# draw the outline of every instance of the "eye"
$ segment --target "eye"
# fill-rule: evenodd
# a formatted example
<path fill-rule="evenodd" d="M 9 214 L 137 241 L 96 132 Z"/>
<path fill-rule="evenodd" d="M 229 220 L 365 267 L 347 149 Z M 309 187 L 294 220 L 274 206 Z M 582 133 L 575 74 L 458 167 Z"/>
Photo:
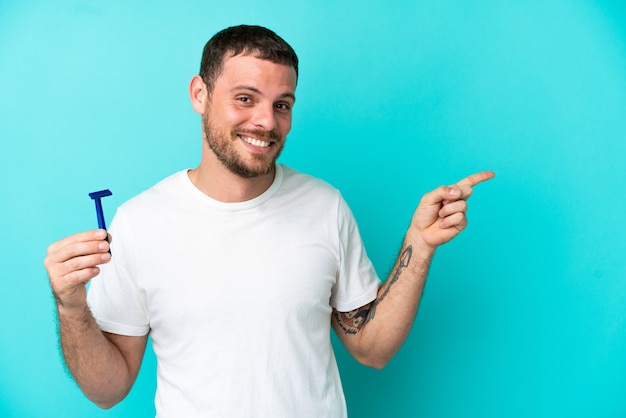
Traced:
<path fill-rule="evenodd" d="M 282 102 L 276 104 L 275 107 L 280 110 L 287 111 L 291 109 L 291 105 L 288 103 Z"/>
<path fill-rule="evenodd" d="M 236 99 L 239 102 L 246 104 L 251 103 L 252 99 L 248 96 L 241 96 Z"/>

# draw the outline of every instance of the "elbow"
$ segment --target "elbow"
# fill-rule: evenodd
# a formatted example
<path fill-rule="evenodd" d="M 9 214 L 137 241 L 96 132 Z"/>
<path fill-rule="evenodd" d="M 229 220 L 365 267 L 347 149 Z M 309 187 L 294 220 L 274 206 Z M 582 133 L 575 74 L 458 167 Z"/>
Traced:
<path fill-rule="evenodd" d="M 384 355 L 376 354 L 378 355 L 367 355 L 357 356 L 356 359 L 359 363 L 363 365 L 374 369 L 379 370 L 383 369 L 390 361 L 392 356 Z"/>
<path fill-rule="evenodd" d="M 375 360 L 377 361 L 373 361 L 366 363 L 361 363 L 368 367 L 378 370 L 381 370 L 387 365 L 389 361 L 387 360 Z"/>
<path fill-rule="evenodd" d="M 122 401 L 125 397 L 125 394 L 121 395 L 113 395 L 108 397 L 100 396 L 90 396 L 86 394 L 88 398 L 92 402 L 98 407 L 104 410 L 107 410 L 112 408 Z"/>
<path fill-rule="evenodd" d="M 384 344 L 369 343 L 352 346 L 350 352 L 355 359 L 361 364 L 367 367 L 379 370 L 384 368 L 390 361 L 397 351 L 397 347 Z"/>
<path fill-rule="evenodd" d="M 110 409 L 117 404 L 113 402 L 94 402 L 98 407 L 104 410 L 106 410 Z"/>
<path fill-rule="evenodd" d="M 110 409 L 117 405 L 117 402 L 105 401 L 97 401 L 92 399 L 91 401 L 99 408 L 102 409 Z"/>
<path fill-rule="evenodd" d="M 95 405 L 104 410 L 106 410 L 110 409 L 116 405 L 121 401 L 121 399 L 117 400 L 106 400 L 98 399 L 100 400 L 92 399 L 91 400 Z"/>

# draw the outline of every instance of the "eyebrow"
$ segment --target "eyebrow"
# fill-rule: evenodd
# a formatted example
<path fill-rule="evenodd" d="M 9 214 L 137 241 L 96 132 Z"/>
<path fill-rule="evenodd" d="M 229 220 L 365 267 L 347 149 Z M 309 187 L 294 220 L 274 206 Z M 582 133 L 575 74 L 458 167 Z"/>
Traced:
<path fill-rule="evenodd" d="M 255 87 L 246 85 L 242 85 L 234 87 L 230 90 L 233 92 L 239 91 L 241 90 L 245 90 L 253 92 L 257 94 L 262 95 L 261 91 Z M 284 93 L 278 96 L 278 99 L 283 99 L 288 98 L 292 100 L 295 104 L 296 99 L 295 95 L 293 93 L 287 92 L 289 93 Z"/>

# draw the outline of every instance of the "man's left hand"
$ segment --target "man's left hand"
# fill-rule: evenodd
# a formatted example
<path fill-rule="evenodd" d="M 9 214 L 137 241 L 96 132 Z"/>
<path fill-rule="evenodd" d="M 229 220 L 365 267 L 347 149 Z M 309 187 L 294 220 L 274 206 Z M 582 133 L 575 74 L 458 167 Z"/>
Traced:
<path fill-rule="evenodd" d="M 496 176 L 492 171 L 483 171 L 469 176 L 451 186 L 442 186 L 424 195 L 413 216 L 410 231 L 417 232 L 426 248 L 433 250 L 438 246 L 448 242 L 460 233 L 468 224 L 466 216 L 467 206 L 467 201 L 472 195 L 474 186 Z"/>

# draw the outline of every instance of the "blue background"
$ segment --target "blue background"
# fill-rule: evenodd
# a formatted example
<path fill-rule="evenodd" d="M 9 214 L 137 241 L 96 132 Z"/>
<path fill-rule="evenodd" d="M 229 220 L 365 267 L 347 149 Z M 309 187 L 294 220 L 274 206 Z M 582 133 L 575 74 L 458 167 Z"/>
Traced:
<path fill-rule="evenodd" d="M 90 405 L 65 372 L 58 350 L 53 302 L 42 262 L 49 244 L 66 235 L 97 226 L 89 192 L 109 187 L 115 194 L 103 201 L 108 220 L 119 204 L 173 172 L 200 162 L 200 124 L 187 99 L 188 80 L 198 71 L 202 45 L 220 28 L 241 23 L 267 25 L 291 43 L 302 59 L 293 129 L 281 162 L 324 179 L 341 189 L 357 217 L 369 253 L 381 276 L 388 274 L 415 205 L 424 192 L 484 169 L 496 170 L 498 178 L 478 187 L 470 203 L 470 228 L 437 253 L 412 335 L 387 368 L 379 372 L 361 367 L 336 345 L 351 417 L 626 417 L 626 276 L 625 238 L 626 82 L 626 5 L 623 1 L 549 0 L 518 2 L 474 0 L 262 2 L 156 1 L 149 2 L 0 0 L 0 248 L 0 417 L 149 417 L 154 415 L 155 359 L 149 352 L 137 383 L 126 401 L 107 412 Z"/>

